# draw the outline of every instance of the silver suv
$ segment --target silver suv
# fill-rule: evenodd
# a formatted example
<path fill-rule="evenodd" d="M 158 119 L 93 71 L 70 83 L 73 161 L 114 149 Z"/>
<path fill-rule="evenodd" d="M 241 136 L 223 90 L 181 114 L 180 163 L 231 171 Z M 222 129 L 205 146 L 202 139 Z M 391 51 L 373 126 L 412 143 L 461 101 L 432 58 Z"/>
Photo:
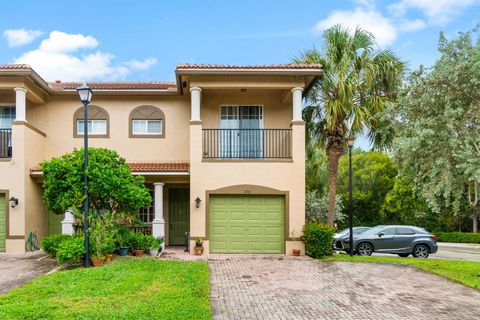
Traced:
<path fill-rule="evenodd" d="M 413 226 L 393 225 L 383 225 L 374 227 L 358 235 L 354 235 L 353 242 L 353 248 L 358 255 L 365 256 L 369 256 L 374 252 L 396 254 L 402 257 L 407 257 L 411 254 L 417 258 L 426 258 L 431 254 L 435 253 L 438 249 L 437 242 L 438 238 L 422 228 Z M 349 250 L 350 246 L 348 238 L 342 240 L 342 245 L 344 249 Z"/>

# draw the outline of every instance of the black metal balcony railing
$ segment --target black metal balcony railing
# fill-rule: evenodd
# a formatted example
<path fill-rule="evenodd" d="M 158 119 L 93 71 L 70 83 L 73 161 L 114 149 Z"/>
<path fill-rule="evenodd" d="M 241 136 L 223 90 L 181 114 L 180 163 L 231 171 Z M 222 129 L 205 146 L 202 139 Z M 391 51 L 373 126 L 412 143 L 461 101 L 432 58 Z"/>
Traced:
<path fill-rule="evenodd" d="M 292 129 L 203 129 L 203 158 L 208 159 L 290 159 L 292 156 Z"/>
<path fill-rule="evenodd" d="M 0 158 L 11 158 L 12 156 L 12 129 L 0 128 Z"/>

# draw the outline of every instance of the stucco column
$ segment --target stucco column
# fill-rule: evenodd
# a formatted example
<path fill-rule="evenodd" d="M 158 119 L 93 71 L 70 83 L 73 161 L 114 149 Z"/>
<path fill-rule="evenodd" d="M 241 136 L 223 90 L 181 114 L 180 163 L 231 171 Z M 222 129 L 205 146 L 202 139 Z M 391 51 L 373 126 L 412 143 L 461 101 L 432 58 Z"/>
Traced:
<path fill-rule="evenodd" d="M 303 88 L 299 87 L 296 87 L 291 90 L 292 91 L 293 105 L 293 110 L 292 121 L 302 121 L 302 96 Z"/>
<path fill-rule="evenodd" d="M 72 212 L 70 211 L 66 211 L 64 215 L 64 219 L 61 221 L 62 229 L 62 234 L 69 235 L 74 235 L 74 227 L 75 219 Z"/>
<path fill-rule="evenodd" d="M 201 95 L 201 91 L 202 91 L 200 87 L 192 87 L 191 89 L 190 87 L 191 97 L 191 121 L 200 121 L 200 115 Z"/>
<path fill-rule="evenodd" d="M 163 189 L 164 183 L 156 182 L 154 185 L 154 219 L 152 222 L 152 234 L 155 238 L 160 237 L 165 237 L 165 222 L 163 212 Z M 165 242 L 162 245 L 164 248 Z"/>
<path fill-rule="evenodd" d="M 26 95 L 27 91 L 26 89 L 21 87 L 16 87 L 18 88 L 14 88 L 14 90 L 16 94 L 16 100 L 15 104 L 16 110 L 16 119 L 14 120 L 22 121 L 26 121 Z"/>

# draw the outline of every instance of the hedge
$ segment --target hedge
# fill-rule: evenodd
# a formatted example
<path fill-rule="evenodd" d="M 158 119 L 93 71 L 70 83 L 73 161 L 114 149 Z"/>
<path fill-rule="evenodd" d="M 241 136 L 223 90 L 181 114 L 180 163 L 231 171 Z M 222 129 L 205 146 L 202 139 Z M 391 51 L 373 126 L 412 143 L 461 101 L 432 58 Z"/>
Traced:
<path fill-rule="evenodd" d="M 315 222 L 306 223 L 303 229 L 303 238 L 305 245 L 305 250 L 306 254 L 314 258 L 318 258 L 332 254 L 332 245 L 334 238 L 335 229 L 327 225 Z"/>
<path fill-rule="evenodd" d="M 51 235 L 46 237 L 42 239 L 42 248 L 44 252 L 53 256 L 54 257 L 56 257 L 58 249 L 61 243 L 65 240 L 71 238 L 71 235 L 57 234 L 55 235 Z"/>
<path fill-rule="evenodd" d="M 479 243 L 480 245 L 480 233 L 455 232 L 435 232 L 434 234 L 438 237 L 440 242 L 466 243 Z"/>

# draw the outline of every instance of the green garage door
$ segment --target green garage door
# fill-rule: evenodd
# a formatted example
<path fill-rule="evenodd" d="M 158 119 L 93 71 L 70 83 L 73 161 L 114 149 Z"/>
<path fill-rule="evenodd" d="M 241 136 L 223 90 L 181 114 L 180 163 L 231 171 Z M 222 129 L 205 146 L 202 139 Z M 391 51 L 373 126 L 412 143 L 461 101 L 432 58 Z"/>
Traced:
<path fill-rule="evenodd" d="M 5 247 L 6 229 L 6 203 L 5 194 L 0 194 L 0 252 L 1 252 L 5 251 Z"/>
<path fill-rule="evenodd" d="M 285 222 L 284 196 L 231 195 L 211 195 L 209 201 L 209 230 L 210 252 L 215 253 L 284 253 L 285 237 Z"/>

